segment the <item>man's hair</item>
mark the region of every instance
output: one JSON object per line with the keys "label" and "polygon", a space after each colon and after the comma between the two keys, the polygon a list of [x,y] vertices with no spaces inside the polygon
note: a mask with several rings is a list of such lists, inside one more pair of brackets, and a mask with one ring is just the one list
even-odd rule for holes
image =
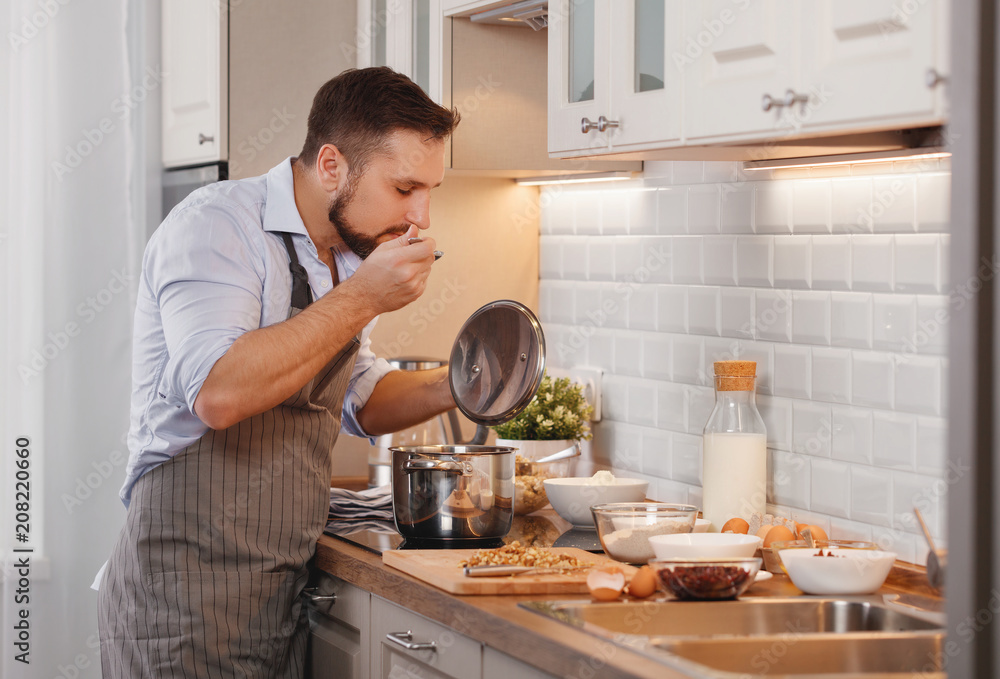
{"label": "man's hair", "polygon": [[333,144],[344,155],[353,176],[360,176],[373,154],[383,151],[389,136],[397,130],[410,130],[426,135],[427,139],[444,139],[450,135],[461,119],[456,109],[449,110],[433,102],[420,87],[405,76],[385,66],[346,70],[323,85],[315,96],[308,119],[306,139],[298,160],[306,164],[314,162],[322,145]]}

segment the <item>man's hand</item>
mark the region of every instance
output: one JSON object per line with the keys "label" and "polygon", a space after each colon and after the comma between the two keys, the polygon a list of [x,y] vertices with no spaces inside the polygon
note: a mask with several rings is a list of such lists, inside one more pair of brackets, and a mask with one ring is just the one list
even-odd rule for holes
{"label": "man's hand", "polygon": [[402,236],[379,245],[363,263],[352,277],[343,283],[343,287],[363,305],[370,310],[372,317],[401,308],[419,298],[423,294],[434,260],[434,240],[429,237],[411,245],[407,240],[419,237],[417,226],[411,225],[410,229]]}

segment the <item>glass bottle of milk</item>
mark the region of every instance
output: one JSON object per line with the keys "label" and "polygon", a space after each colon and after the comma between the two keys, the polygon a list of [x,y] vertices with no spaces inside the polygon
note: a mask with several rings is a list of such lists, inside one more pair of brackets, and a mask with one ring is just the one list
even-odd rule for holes
{"label": "glass bottle of milk", "polygon": [[714,362],[716,403],[704,431],[703,440],[703,517],[712,522],[711,530],[718,532],[730,518],[740,517],[748,521],[754,512],[765,513],[767,484],[766,465],[766,433],[764,424],[755,404],[756,361],[731,360]]}

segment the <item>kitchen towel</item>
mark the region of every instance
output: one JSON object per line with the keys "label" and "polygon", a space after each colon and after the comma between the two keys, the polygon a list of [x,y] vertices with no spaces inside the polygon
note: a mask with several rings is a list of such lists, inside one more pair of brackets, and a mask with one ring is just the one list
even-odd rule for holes
{"label": "kitchen towel", "polygon": [[391,489],[389,484],[361,491],[352,491],[340,488],[330,487],[330,497],[329,520],[341,520],[345,519],[358,520],[364,519],[393,520]]}

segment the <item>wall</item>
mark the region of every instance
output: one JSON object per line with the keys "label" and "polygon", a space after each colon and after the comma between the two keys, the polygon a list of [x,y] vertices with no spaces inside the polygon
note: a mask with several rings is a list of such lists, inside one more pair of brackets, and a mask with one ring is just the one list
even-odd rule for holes
{"label": "wall", "polygon": [[[436,264],[423,296],[406,308],[381,316],[372,335],[372,347],[376,354],[383,357],[420,356],[447,359],[456,336],[469,316],[486,303],[500,299],[515,299],[538,313],[538,266],[539,192],[537,188],[520,186],[510,179],[465,177],[449,172],[441,187],[432,192],[431,227],[426,233],[436,240],[436,247],[446,253]],[[334,448],[336,476],[367,476],[367,455],[370,447],[367,441],[343,434]],[[475,428],[468,424],[464,434],[470,437]]]}
{"label": "wall", "polygon": [[624,183],[543,188],[540,246],[540,304],[551,366],[595,366],[604,369],[604,420],[595,426],[592,463],[651,481],[650,494],[660,500],[701,503],[701,433],[714,404],[712,361],[741,356],[758,362],[758,406],[768,428],[769,512],[822,524],[834,538],[875,539],[908,561],[924,561],[926,550],[911,513],[918,505],[939,539],[944,525],[947,313],[976,289],[976,280],[951,288],[946,268],[950,182],[947,160],[824,169],[742,172],[735,163],[649,162],[642,178]]}

